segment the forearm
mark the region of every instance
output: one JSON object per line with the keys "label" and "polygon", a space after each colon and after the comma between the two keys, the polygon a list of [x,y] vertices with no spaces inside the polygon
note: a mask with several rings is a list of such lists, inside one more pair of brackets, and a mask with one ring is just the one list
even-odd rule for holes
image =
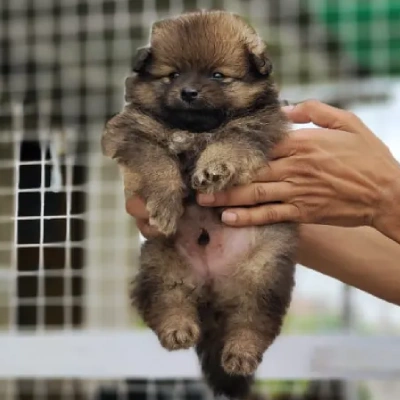
{"label": "forearm", "polygon": [[345,228],[321,225],[302,225],[300,244],[298,254],[298,263],[367,292],[377,297],[396,304],[400,304],[400,245],[372,228],[367,227],[353,228]]}
{"label": "forearm", "polygon": [[379,210],[372,222],[373,226],[384,235],[392,239],[400,245],[400,167],[397,161],[393,167],[393,173],[389,179],[389,184],[382,191],[382,200],[380,204]]}

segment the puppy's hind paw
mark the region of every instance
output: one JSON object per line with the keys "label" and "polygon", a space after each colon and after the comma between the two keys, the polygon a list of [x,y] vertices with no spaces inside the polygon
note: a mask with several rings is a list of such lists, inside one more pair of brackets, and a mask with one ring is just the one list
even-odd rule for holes
{"label": "puppy's hind paw", "polygon": [[254,348],[245,348],[242,344],[238,343],[231,343],[226,345],[223,351],[222,356],[221,362],[224,369],[228,374],[233,375],[249,376],[255,373],[258,367],[262,360],[262,353],[260,353]]}
{"label": "puppy's hind paw", "polygon": [[188,349],[196,345],[199,339],[200,335],[200,329],[197,322],[184,318],[175,318],[168,322],[167,326],[159,332],[158,336],[161,343],[163,347],[170,351],[175,350],[184,349]]}

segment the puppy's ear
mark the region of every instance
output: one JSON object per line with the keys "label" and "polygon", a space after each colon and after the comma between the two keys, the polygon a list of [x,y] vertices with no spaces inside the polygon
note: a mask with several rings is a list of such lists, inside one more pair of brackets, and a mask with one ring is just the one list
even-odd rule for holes
{"label": "puppy's ear", "polygon": [[265,43],[257,34],[254,39],[249,41],[248,46],[248,50],[250,54],[250,59],[254,66],[261,75],[268,76],[272,73],[272,63],[267,54],[267,47]]}
{"label": "puppy's ear", "polygon": [[133,92],[133,89],[134,77],[130,76],[125,79],[125,85],[124,98],[127,103],[129,103],[133,100],[132,96]]}
{"label": "puppy's ear", "polygon": [[134,58],[132,62],[132,66],[131,67],[133,72],[139,73],[144,71],[149,62],[151,58],[151,47],[143,47],[138,49]]}
{"label": "puppy's ear", "polygon": [[[147,46],[148,47],[143,47],[138,49],[132,61],[131,68],[132,72],[139,73],[144,72],[150,61],[151,57],[151,47]],[[128,76],[125,81],[125,101],[129,103],[132,101],[132,89],[134,80],[134,76]]]}
{"label": "puppy's ear", "polygon": [[260,74],[267,76],[271,75],[272,69],[272,63],[270,59],[267,56],[265,51],[262,52],[258,54],[254,53],[250,53],[250,57],[252,62]]}

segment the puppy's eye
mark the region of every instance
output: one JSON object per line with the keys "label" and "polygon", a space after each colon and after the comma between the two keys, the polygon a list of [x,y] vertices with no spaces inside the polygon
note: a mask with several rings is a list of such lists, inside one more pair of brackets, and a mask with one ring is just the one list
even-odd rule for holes
{"label": "puppy's eye", "polygon": [[173,80],[179,77],[181,75],[177,72],[174,72],[170,74],[169,77],[172,81]]}
{"label": "puppy's eye", "polygon": [[212,75],[212,78],[218,80],[224,79],[225,77],[222,73],[218,72],[214,72]]}

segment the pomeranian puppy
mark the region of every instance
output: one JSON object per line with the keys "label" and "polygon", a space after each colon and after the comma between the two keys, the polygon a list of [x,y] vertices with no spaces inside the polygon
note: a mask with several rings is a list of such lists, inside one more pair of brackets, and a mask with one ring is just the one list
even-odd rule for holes
{"label": "pomeranian puppy", "polygon": [[140,268],[133,283],[132,300],[143,320],[157,335],[163,347],[169,350],[196,348],[205,378],[215,393],[237,398],[245,398],[264,353],[279,334],[289,304],[294,283],[294,258],[297,240],[297,225],[289,223],[233,229],[221,223],[221,209],[201,207],[196,204],[196,192],[212,193],[237,185],[250,183],[255,172],[268,162],[271,148],[286,135],[288,128],[271,75],[271,62],[266,53],[266,46],[253,28],[237,15],[222,11],[196,11],[156,22],[152,28],[149,46],[139,49],[133,67],[133,73],[125,82],[125,109],[107,122],[102,138],[103,153],[117,161],[123,173],[126,195],[136,194],[145,199],[151,222],[164,235],[146,241],[141,249]]}

